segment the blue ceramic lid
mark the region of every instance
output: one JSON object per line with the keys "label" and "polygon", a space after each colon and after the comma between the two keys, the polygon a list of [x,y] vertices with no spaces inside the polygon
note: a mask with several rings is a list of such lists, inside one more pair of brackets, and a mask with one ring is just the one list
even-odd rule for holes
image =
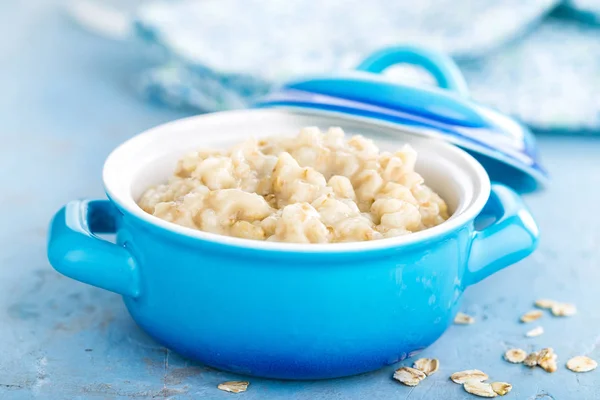
{"label": "blue ceramic lid", "polygon": [[[416,47],[403,46],[381,50],[369,57],[358,66],[357,70],[344,73],[289,82],[261,100],[256,106],[310,109],[317,112],[350,114],[355,117],[402,125],[409,130],[425,136],[443,139],[466,150],[478,159],[486,169],[491,179],[508,185],[520,192],[530,192],[545,186],[548,181],[548,174],[540,163],[534,136],[528,129],[509,117],[472,101],[469,97],[465,81],[457,67],[451,59],[441,54]],[[423,68],[434,77],[439,87],[419,87],[391,82],[379,73],[395,64],[412,64]]]}

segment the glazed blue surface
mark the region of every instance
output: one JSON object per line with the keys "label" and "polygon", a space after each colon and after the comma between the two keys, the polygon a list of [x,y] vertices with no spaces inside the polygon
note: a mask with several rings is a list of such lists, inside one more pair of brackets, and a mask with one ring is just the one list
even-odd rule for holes
{"label": "glazed blue surface", "polygon": [[[542,231],[539,249],[528,258],[467,289],[460,310],[476,317],[475,325],[453,327],[419,356],[440,358],[441,370],[414,388],[405,387],[390,379],[395,368],[413,363],[413,358],[371,373],[343,379],[296,382],[251,378],[248,391],[237,396],[217,390],[218,383],[247,377],[215,370],[177,355],[147,336],[130,317],[120,295],[69,279],[53,270],[47,261],[46,248],[48,222],[60,206],[77,197],[102,198],[101,168],[108,153],[121,142],[152,126],[181,117],[185,114],[147,104],[136,98],[129,83],[150,60],[132,43],[117,44],[83,33],[45,0],[33,2],[0,2],[0,17],[6,22],[0,26],[0,52],[7,57],[0,65],[0,82],[4,95],[0,97],[0,136],[3,140],[0,199],[2,203],[0,234],[0,398],[12,400],[100,399],[129,400],[166,397],[174,400],[221,399],[266,400],[391,400],[471,400],[475,398],[447,379],[451,373],[469,368],[479,368],[495,379],[510,382],[514,390],[503,399],[547,400],[594,399],[599,395],[600,371],[576,375],[563,367],[566,359],[582,353],[600,361],[600,312],[597,286],[600,278],[599,214],[594,212],[600,197],[600,141],[592,138],[539,135],[540,152],[554,180],[547,190],[524,196]],[[519,316],[531,308],[534,300],[543,296],[576,303],[580,314],[566,319],[543,317],[544,336],[526,339],[523,333],[531,327],[518,323]],[[532,370],[504,362],[502,352],[514,346],[530,351],[551,345],[559,356],[559,370],[551,375],[538,368]],[[23,163],[25,155],[37,162]],[[578,206],[572,205],[576,193]]]}
{"label": "glazed blue surface", "polygon": [[463,97],[468,97],[469,93],[465,79],[459,69],[449,56],[448,57],[439,52],[428,50],[424,47],[406,45],[402,46],[384,48],[373,53],[360,63],[356,68],[358,70],[378,74],[382,73],[388,68],[395,65],[404,63],[422,67],[433,76],[440,88],[454,92]]}
{"label": "glazed blue surface", "polygon": [[73,278],[126,296],[137,297],[140,291],[139,284],[139,272],[136,261],[125,248],[100,239],[95,235],[105,233],[115,233],[117,226],[117,211],[106,201],[98,200],[94,201],[75,201],[68,204],[57,213],[53,219],[49,236],[48,251],[49,261],[54,265],[60,265],[62,270]]}
{"label": "glazed blue surface", "polygon": [[[71,201],[54,216],[49,233],[48,256],[53,268],[70,277],[123,295],[127,308],[138,325],[158,341],[176,352],[210,366],[242,374],[279,379],[325,379],[365,373],[395,363],[418,353],[438,339],[453,321],[465,288],[518,261],[530,254],[537,247],[538,228],[517,194],[505,186],[495,184],[482,214],[495,220],[481,230],[474,230],[474,220],[431,239],[402,246],[354,253],[335,252],[317,253],[244,248],[211,242],[169,231],[138,218],[123,209],[111,209],[109,201]],[[117,233],[117,245],[98,238],[96,233]]]}
{"label": "glazed blue surface", "polygon": [[[534,191],[547,184],[548,176],[539,159],[535,138],[527,128],[499,112],[475,103],[468,96],[468,90],[464,78],[453,60],[440,53],[413,46],[398,46],[377,51],[367,58],[357,67],[357,71],[348,71],[334,75],[298,79],[285,84],[256,103],[257,107],[303,108],[328,113],[342,113],[364,118],[392,123],[418,130],[425,136],[443,137],[447,141],[466,149],[483,162],[495,162],[496,168],[490,169],[492,179],[505,183],[522,192]],[[380,75],[386,69],[397,64],[407,64],[423,68],[434,77],[439,88],[431,88],[395,83]]]}

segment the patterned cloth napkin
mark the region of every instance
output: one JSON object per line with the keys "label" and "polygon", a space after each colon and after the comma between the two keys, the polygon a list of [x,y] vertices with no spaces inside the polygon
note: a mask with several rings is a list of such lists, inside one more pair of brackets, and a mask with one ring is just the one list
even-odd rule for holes
{"label": "patterned cloth napkin", "polygon": [[475,100],[510,114],[536,129],[549,131],[600,132],[600,0],[396,0],[327,0],[203,0],[163,1],[142,2],[133,20],[135,32],[148,42],[164,48],[169,60],[165,65],[145,71],[140,76],[137,87],[146,97],[177,107],[184,107],[203,112],[245,107],[280,83],[304,75],[327,73],[356,66],[365,56],[382,47],[406,43],[421,45],[448,53],[456,60],[464,73]]}

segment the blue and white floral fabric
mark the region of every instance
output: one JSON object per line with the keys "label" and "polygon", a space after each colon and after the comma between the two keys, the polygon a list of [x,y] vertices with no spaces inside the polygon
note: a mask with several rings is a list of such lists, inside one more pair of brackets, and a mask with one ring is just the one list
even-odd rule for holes
{"label": "blue and white floral fabric", "polygon": [[144,1],[133,18],[136,34],[166,50],[169,61],[163,66],[145,71],[138,81],[141,94],[173,106],[191,108],[202,112],[245,107],[279,83],[305,75],[327,73],[356,66],[365,56],[382,47],[407,43],[425,46],[448,53],[456,60],[464,73],[474,99],[514,116],[534,128],[544,130],[600,132],[600,0],[396,0],[327,0],[191,0],[169,1]]}

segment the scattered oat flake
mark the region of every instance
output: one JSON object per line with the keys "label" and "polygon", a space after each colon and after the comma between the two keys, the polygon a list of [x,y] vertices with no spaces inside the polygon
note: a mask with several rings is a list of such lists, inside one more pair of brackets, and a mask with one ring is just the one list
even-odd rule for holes
{"label": "scattered oat flake", "polygon": [[249,385],[249,381],[228,381],[222,383],[218,385],[218,389],[229,392],[234,393],[240,393],[246,391]]}
{"label": "scattered oat flake", "polygon": [[538,364],[541,368],[545,370],[546,372],[551,373],[555,372],[557,370],[557,366],[556,359],[551,359],[547,360],[539,361]]}
{"label": "scattered oat flake", "polygon": [[527,356],[524,361],[524,364],[529,367],[535,367],[537,364],[539,357],[539,352],[536,352],[534,351]]}
{"label": "scattered oat flake", "polygon": [[554,373],[557,369],[557,365],[556,361],[558,356],[554,353],[552,348],[546,348],[541,350],[538,359],[538,365],[548,373]]}
{"label": "scattered oat flake", "polygon": [[526,359],[527,355],[527,354],[524,350],[517,348],[513,349],[510,349],[505,352],[504,357],[506,361],[513,363],[521,363]]}
{"label": "scattered oat flake", "polygon": [[557,366],[556,361],[558,357],[554,352],[552,348],[546,348],[529,354],[524,361],[525,365],[532,368],[538,365],[547,372],[552,373],[557,370]]}
{"label": "scattered oat flake", "polygon": [[497,396],[497,393],[493,389],[491,384],[483,382],[477,381],[469,381],[464,383],[463,387],[465,391],[466,391],[477,396],[482,397],[492,398]]}
{"label": "scattered oat flake", "polygon": [[473,317],[468,315],[461,312],[458,312],[454,320],[454,323],[464,325],[468,324],[472,324],[476,321]]}
{"label": "scattered oat flake", "polygon": [[551,311],[554,316],[571,316],[576,314],[577,312],[576,306],[572,304],[564,303],[556,303],[552,306]]}
{"label": "scattered oat flake", "polygon": [[420,358],[414,362],[413,367],[423,372],[428,376],[433,374],[438,371],[439,367],[439,359]]}
{"label": "scattered oat flake", "polygon": [[393,377],[396,380],[408,386],[417,386],[422,380],[426,378],[426,374],[418,369],[404,366],[395,371]]}
{"label": "scattered oat flake", "polygon": [[494,382],[490,384],[494,392],[501,396],[503,396],[510,392],[512,389],[512,385],[508,383],[504,382]]}
{"label": "scattered oat flake", "polygon": [[483,372],[479,370],[474,369],[472,370],[467,370],[454,373],[449,377],[452,381],[458,384],[463,384],[469,381],[483,381],[489,379],[488,375]]}
{"label": "scattered oat flake", "polygon": [[520,320],[524,323],[528,323],[536,320],[542,317],[544,313],[540,310],[532,310],[528,312],[521,316]]}
{"label": "scattered oat flake", "polygon": [[595,360],[585,356],[577,356],[572,358],[568,361],[566,365],[568,369],[574,372],[588,372],[593,370],[597,368],[598,364]]}
{"label": "scattered oat flake", "polygon": [[527,337],[536,337],[541,335],[545,332],[544,331],[543,327],[539,326],[529,331],[524,335]]}
{"label": "scattered oat flake", "polygon": [[538,362],[540,361],[547,360],[554,358],[556,355],[554,352],[553,348],[544,348],[539,351],[539,355]]}
{"label": "scattered oat flake", "polygon": [[539,299],[535,301],[535,306],[539,308],[546,309],[551,309],[557,302],[553,300],[545,299]]}

